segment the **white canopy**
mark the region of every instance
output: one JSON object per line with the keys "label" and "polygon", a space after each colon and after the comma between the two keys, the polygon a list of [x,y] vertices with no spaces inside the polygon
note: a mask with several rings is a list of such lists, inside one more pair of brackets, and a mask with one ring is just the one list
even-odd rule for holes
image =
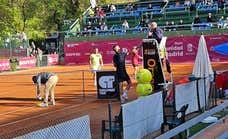
{"label": "white canopy", "polygon": [[196,77],[202,77],[200,78],[211,76],[209,77],[213,77],[213,72],[209,56],[206,43],[205,39],[203,35],[201,35],[199,42],[198,49],[194,65],[193,72],[192,74]]}

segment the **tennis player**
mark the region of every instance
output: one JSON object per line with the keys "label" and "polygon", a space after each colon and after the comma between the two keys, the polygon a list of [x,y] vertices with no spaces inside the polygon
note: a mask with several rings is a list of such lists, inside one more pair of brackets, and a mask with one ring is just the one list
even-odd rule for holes
{"label": "tennis player", "polygon": [[93,77],[95,87],[96,85],[96,73],[99,69],[100,71],[103,65],[103,61],[102,56],[99,52],[98,48],[95,48],[94,51],[95,52],[90,55],[90,62],[89,60],[90,64],[90,67],[93,72]]}

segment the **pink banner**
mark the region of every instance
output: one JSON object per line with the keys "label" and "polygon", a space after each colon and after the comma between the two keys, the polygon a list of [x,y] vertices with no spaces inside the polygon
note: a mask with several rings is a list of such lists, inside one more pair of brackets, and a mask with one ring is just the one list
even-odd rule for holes
{"label": "pink banner", "polygon": [[27,55],[27,49],[21,48],[13,48],[11,51],[12,51],[11,53],[9,48],[8,49],[4,48],[0,48],[0,56],[3,57],[8,57],[12,56],[21,57],[26,57]]}
{"label": "pink banner", "polygon": [[23,58],[19,58],[19,68],[21,69],[25,69],[32,68],[36,67],[36,61],[35,57],[21,57]]}
{"label": "pink banner", "polygon": [[[194,62],[197,53],[199,40],[200,36],[187,36],[185,37],[172,37],[168,38],[166,43],[166,47],[168,54],[169,60],[172,62],[181,62],[179,63],[188,62]],[[228,57],[227,55],[223,55],[215,52],[213,48],[218,45],[228,42],[228,35],[211,35],[209,36],[205,36],[205,38],[209,55],[211,61],[214,62],[228,62]]]}
{"label": "pink banner", "polygon": [[[89,55],[93,52],[93,48],[97,47],[102,54],[104,63],[112,63],[112,58],[113,54],[112,47],[115,44],[119,44],[121,48],[126,48],[130,50],[136,45],[138,46],[142,44],[142,39],[126,39],[122,40],[110,40],[83,42],[65,42],[64,46],[65,58],[65,64],[67,65],[84,64],[88,64],[89,62]],[[168,57],[171,63],[182,63],[189,62],[193,63],[195,60],[196,54],[198,49],[198,45],[200,36],[186,36],[184,37],[171,37],[167,38],[166,46],[168,54]],[[222,55],[218,53],[217,53],[212,49],[216,46],[228,42],[228,35],[211,35],[209,36],[205,36],[206,43],[208,48],[209,55],[212,62],[227,62],[228,60],[228,56],[226,55]],[[130,63],[131,57],[132,56],[128,56],[127,59],[127,63]]]}
{"label": "pink banner", "polygon": [[167,38],[166,45],[166,49],[168,54],[168,58],[170,61],[171,62],[193,62],[195,59],[197,53],[199,38],[199,36],[188,36],[184,37],[173,37]]}
{"label": "pink banner", "polygon": [[[228,55],[224,55],[220,54],[215,51],[214,50],[215,47],[222,44],[227,43],[228,43],[228,34],[226,35],[217,35],[205,36],[205,39],[207,43],[207,46],[210,58],[212,62],[228,62]],[[225,47],[227,47],[226,45]]]}
{"label": "pink banner", "polygon": [[0,62],[0,71],[5,71],[10,70],[10,64],[9,59],[1,59]]}
{"label": "pink banner", "polygon": [[50,54],[52,55],[48,55],[47,58],[47,62],[48,66],[55,65],[57,65],[59,60],[58,58],[58,54]]}
{"label": "pink banner", "polygon": [[[138,45],[137,46],[141,44],[141,39],[127,39],[125,40],[107,40],[92,42],[66,42],[64,45],[65,59],[64,57],[65,63],[66,65],[85,64],[89,64],[89,56],[92,52],[93,53],[95,47],[99,49],[100,53],[102,54],[104,63],[112,63],[112,58],[114,53],[112,49],[113,45],[117,44],[120,45],[121,48],[125,48],[129,50],[131,50],[134,46]],[[130,54],[127,58],[127,63],[131,63],[131,57]]]}

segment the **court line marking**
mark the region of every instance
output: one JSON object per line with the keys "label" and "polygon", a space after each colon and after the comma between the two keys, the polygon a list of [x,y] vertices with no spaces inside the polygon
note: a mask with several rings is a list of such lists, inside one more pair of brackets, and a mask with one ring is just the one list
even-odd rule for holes
{"label": "court line marking", "polygon": [[0,116],[2,115],[6,115],[16,112],[18,112],[28,109],[35,107],[36,106],[30,106],[32,107],[21,108],[20,110],[16,110],[9,112],[1,113]]}
{"label": "court line marking", "polygon": [[[50,114],[62,111],[69,109],[71,109],[75,107],[78,107],[85,104],[89,104],[88,103],[96,101],[97,100],[91,100],[93,101],[84,102],[86,103],[70,106],[64,107],[64,108],[52,111],[47,112],[40,114],[38,114],[38,115],[26,118],[25,118],[18,120],[8,123],[7,123],[0,125],[1,128],[5,126],[7,126],[18,123],[31,119],[36,118]],[[32,108],[34,107],[29,107]]]}

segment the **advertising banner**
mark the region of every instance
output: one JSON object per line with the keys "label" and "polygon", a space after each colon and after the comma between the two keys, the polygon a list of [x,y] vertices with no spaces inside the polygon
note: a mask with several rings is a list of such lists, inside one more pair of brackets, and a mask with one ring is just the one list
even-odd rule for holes
{"label": "advertising banner", "polygon": [[0,62],[0,71],[5,71],[10,70],[10,64],[9,59],[1,59]]}
{"label": "advertising banner", "polygon": [[57,65],[59,60],[58,57],[59,59],[58,54],[52,54],[47,56],[47,59],[48,63],[47,61],[48,66],[55,65]]}
{"label": "advertising banner", "polygon": [[116,72],[114,71],[97,71],[97,94],[99,99],[118,98],[119,98],[119,87],[117,79]]}
{"label": "advertising banner", "polygon": [[[66,42],[64,43],[65,63],[66,65],[87,64],[89,63],[89,56],[93,51],[95,47],[99,49],[100,53],[102,54],[104,63],[112,63],[112,58],[114,53],[112,50],[112,46],[116,44],[120,45],[121,48],[126,48],[131,51],[134,46],[141,46],[142,44],[142,38],[137,38],[135,39],[130,39],[110,40],[94,41],[72,42]],[[200,36],[180,36],[176,37],[168,37],[166,43],[166,47],[168,58],[171,63],[184,63],[188,62],[193,63],[195,60],[196,54],[198,49],[198,45]],[[209,36],[205,36],[205,38],[210,58],[211,62],[224,62],[228,61],[228,56],[221,53],[217,52],[215,48],[219,46],[220,50],[222,46],[224,48],[228,47],[224,44],[227,44],[228,40],[228,35],[207,35]],[[130,54],[127,58],[126,63],[131,63],[131,56]]]}
{"label": "advertising banner", "polygon": [[35,57],[21,57],[23,58],[19,58],[19,68],[21,69],[25,69],[32,68],[36,67],[36,61]]}
{"label": "advertising banner", "polygon": [[[112,49],[113,45],[115,45],[117,44],[122,48],[128,49],[130,52],[134,46],[140,46],[142,41],[142,39],[127,39],[123,40],[109,40],[89,42],[65,42],[64,47],[65,58],[64,56],[65,64],[68,65],[85,64],[89,64],[89,58],[90,54],[94,52],[94,48],[98,48],[103,57],[103,61],[105,64],[110,63],[112,63],[112,60],[114,53]],[[126,59],[126,63],[131,63],[131,54],[129,54]]]}

